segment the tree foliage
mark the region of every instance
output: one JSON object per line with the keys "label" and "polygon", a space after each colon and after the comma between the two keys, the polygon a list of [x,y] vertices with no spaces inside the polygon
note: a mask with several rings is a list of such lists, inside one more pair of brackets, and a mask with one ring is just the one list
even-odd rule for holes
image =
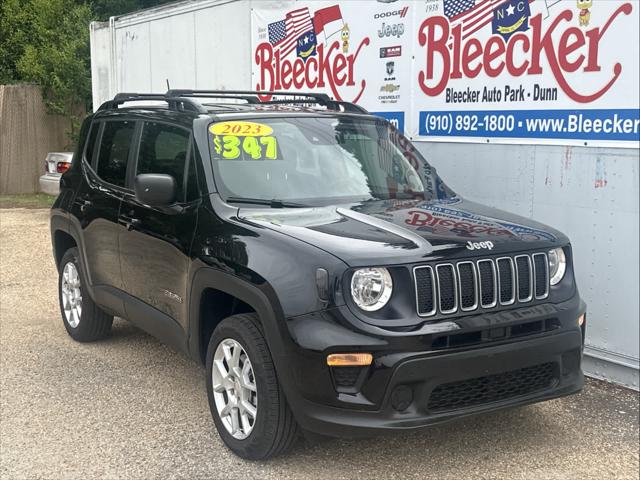
{"label": "tree foliage", "polygon": [[168,0],[0,0],[0,84],[26,82],[35,83],[41,86],[45,103],[49,111],[69,117],[73,125],[77,124],[79,111],[91,109],[91,81],[90,70],[89,25],[92,20],[104,21],[113,16],[166,3]]}

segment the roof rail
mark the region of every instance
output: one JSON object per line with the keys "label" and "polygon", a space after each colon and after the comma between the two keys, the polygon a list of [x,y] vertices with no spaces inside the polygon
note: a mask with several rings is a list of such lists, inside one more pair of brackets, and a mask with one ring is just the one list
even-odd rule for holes
{"label": "roof rail", "polygon": [[[324,106],[332,110],[342,110],[346,112],[357,113],[369,113],[366,109],[350,102],[338,101],[333,99],[325,93],[311,92],[283,91],[243,90],[201,90],[179,89],[171,89],[166,92],[166,95],[172,97],[239,98],[247,99],[250,96],[253,101],[246,100],[250,103],[271,104],[311,104],[313,103]],[[295,97],[295,99],[274,99],[266,101],[262,101],[257,97],[266,95],[273,97]]]}
{"label": "roof rail", "polygon": [[171,89],[166,92],[166,96],[177,97],[204,97],[208,95],[234,96],[241,95],[245,96],[248,95],[256,96],[260,95],[279,96],[285,96],[306,97],[314,100],[321,104],[329,103],[334,101],[325,93],[303,92],[278,91],[242,90],[205,90]]}
{"label": "roof rail", "polygon": [[208,113],[206,109],[197,102],[188,99],[174,98],[169,97],[164,94],[130,93],[120,93],[115,95],[113,99],[105,102],[100,106],[98,110],[110,110],[117,109],[119,105],[121,105],[127,102],[140,101],[156,101],[167,102],[170,110],[185,111],[193,111],[199,113]]}
{"label": "roof rail", "polygon": [[172,89],[174,90],[168,90],[165,95],[172,98],[188,98],[192,97],[205,98],[217,98],[224,99],[224,98],[245,100],[246,102],[251,104],[260,103],[260,99],[256,95],[252,95],[250,91],[249,94],[239,94],[231,93],[228,91],[180,90]]}
{"label": "roof rail", "polygon": [[[226,98],[243,100],[250,104],[316,104],[324,106],[328,109],[353,113],[368,114],[367,110],[360,106],[350,102],[334,100],[325,93],[282,91],[221,90],[200,90],[170,89],[164,94],[142,93],[118,93],[113,99],[103,103],[98,110],[106,110],[117,109],[121,105],[127,102],[140,101],[158,101],[167,102],[170,109],[180,111],[190,110],[199,113],[208,113],[207,109],[199,103],[190,99],[195,97],[206,98],[217,98],[222,99]],[[261,102],[259,96],[281,97]],[[288,99],[283,97],[294,97]]]}

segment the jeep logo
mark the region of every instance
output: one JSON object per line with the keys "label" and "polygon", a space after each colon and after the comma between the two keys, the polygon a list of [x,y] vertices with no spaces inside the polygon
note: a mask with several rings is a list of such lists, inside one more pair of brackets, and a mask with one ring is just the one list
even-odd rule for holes
{"label": "jeep logo", "polygon": [[404,33],[404,23],[395,24],[391,25],[392,24],[387,24],[383,22],[382,27],[378,30],[378,35],[380,38],[389,37],[393,37],[400,38]]}
{"label": "jeep logo", "polygon": [[493,242],[489,241],[483,242],[474,242],[468,241],[466,245],[467,250],[486,249],[492,250],[494,246]]}

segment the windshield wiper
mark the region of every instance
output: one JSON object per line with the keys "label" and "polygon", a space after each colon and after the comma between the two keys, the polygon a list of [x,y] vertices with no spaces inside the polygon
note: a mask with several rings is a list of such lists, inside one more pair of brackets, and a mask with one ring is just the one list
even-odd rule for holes
{"label": "windshield wiper", "polygon": [[267,205],[273,208],[301,208],[310,207],[307,205],[293,202],[285,201],[278,199],[262,199],[258,198],[236,197],[229,197],[225,199],[227,203],[255,204],[258,205]]}

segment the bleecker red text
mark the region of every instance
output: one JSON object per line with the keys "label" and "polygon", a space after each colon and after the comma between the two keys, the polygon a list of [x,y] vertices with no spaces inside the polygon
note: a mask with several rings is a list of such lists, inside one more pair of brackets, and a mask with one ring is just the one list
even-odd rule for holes
{"label": "bleecker red text", "polygon": [[[540,56],[544,55],[558,84],[568,97],[577,102],[586,103],[596,100],[610,89],[622,72],[622,66],[619,62],[614,65],[612,76],[607,83],[593,93],[579,93],[568,82],[566,74],[581,70],[587,73],[600,71],[599,56],[599,44],[614,20],[621,14],[630,15],[633,7],[630,3],[625,3],[618,8],[601,28],[595,28],[585,31],[573,25],[573,10],[564,10],[551,22],[546,24],[543,32],[542,13],[530,18],[530,31],[514,33],[506,43],[501,36],[492,35],[484,45],[476,38],[472,37],[463,42],[461,24],[451,29],[447,17],[433,16],[426,19],[419,28],[418,37],[420,45],[426,47],[426,67],[419,73],[418,82],[421,89],[427,96],[435,96],[444,91],[450,79],[475,78],[484,70],[489,77],[496,77],[506,70],[513,77],[543,74]],[[442,73],[437,79],[433,68],[437,59],[442,66]],[[514,51],[525,53],[526,60],[516,63]],[[592,82],[581,81],[581,87],[592,85]],[[562,30],[555,44],[553,36],[557,37]]]}
{"label": "bleecker red text", "polygon": [[[281,59],[279,50],[274,51],[273,47],[267,41],[257,46],[255,54],[255,61],[260,70],[260,80],[256,86],[257,90],[288,90],[292,88],[299,89],[303,87],[314,88],[322,88],[328,85],[334,98],[339,101],[343,100],[338,87],[347,86],[351,87],[356,84],[354,76],[354,65],[362,47],[369,44],[369,38],[365,37],[361,42],[353,54],[345,55],[339,51],[340,42],[333,42],[326,50],[323,44],[317,45],[317,57],[310,57],[305,61],[300,58],[293,60]],[[349,101],[357,102],[363,92],[367,82],[363,78],[360,83],[360,89],[355,97]],[[260,97],[263,101],[269,100],[270,96]]]}

